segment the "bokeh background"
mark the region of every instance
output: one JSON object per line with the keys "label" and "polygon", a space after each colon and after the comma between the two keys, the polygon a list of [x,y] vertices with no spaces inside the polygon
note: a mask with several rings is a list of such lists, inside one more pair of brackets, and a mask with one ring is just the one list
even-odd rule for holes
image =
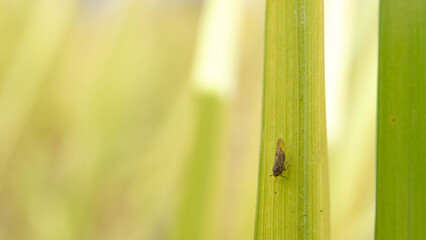
{"label": "bokeh background", "polygon": [[[189,232],[193,232],[194,239],[253,239],[261,116],[265,0],[0,0],[0,239],[182,239]],[[324,0],[325,20],[326,89],[331,201],[331,230],[333,239],[373,239],[374,227],[375,163],[375,138],[378,0]]]}

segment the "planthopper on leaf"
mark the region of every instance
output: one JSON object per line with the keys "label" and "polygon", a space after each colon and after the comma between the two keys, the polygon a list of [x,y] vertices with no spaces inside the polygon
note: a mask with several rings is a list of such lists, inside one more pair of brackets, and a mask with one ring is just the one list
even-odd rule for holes
{"label": "planthopper on leaf", "polygon": [[287,170],[288,168],[288,164],[291,157],[287,160],[285,159],[284,146],[284,140],[281,138],[280,137],[277,141],[277,143],[275,157],[273,168],[273,174],[269,176],[273,176],[276,177],[281,176],[287,179],[288,178],[283,175],[283,171]]}

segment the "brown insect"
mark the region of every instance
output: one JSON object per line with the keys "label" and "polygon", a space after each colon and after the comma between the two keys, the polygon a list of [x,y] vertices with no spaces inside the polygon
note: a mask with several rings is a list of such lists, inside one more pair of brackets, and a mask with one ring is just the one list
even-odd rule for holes
{"label": "brown insect", "polygon": [[287,160],[285,160],[284,145],[284,140],[281,138],[280,137],[277,141],[276,151],[275,155],[275,159],[273,167],[273,174],[269,176],[273,176],[276,177],[281,176],[287,179],[288,178],[283,175],[283,171],[287,170],[288,168],[288,164],[291,157]]}

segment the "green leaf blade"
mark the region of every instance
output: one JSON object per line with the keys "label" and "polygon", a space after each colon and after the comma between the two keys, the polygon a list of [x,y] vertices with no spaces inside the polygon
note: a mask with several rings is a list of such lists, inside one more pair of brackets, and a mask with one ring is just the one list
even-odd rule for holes
{"label": "green leaf blade", "polygon": [[424,145],[426,141],[426,95],[426,2],[421,0],[400,1],[390,0],[380,2],[379,78],[378,97],[377,169],[376,239],[423,239],[426,234],[424,226],[426,217],[426,193],[423,189],[426,185],[426,149]]}
{"label": "green leaf blade", "polygon": [[[327,149],[325,111],[324,80],[323,25],[323,2],[319,0],[313,1],[284,1],[268,0],[266,10],[266,34],[263,112],[262,134],[259,168],[258,198],[255,231],[255,239],[329,239],[329,198],[327,172]],[[270,176],[274,162],[276,142],[278,138],[283,138],[285,142],[285,151],[287,159],[291,158],[288,170],[284,172],[288,180],[280,177],[276,179]]]}

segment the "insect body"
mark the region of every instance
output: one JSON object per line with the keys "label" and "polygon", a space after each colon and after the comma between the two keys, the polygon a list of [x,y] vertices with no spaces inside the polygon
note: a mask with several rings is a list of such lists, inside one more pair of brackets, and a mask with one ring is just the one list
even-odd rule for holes
{"label": "insect body", "polygon": [[284,140],[281,138],[280,137],[277,141],[276,151],[275,155],[275,159],[273,167],[273,174],[269,176],[273,176],[276,177],[281,176],[287,178],[283,175],[283,171],[284,171],[288,169],[288,166],[289,160],[286,161],[285,159],[284,146]]}

